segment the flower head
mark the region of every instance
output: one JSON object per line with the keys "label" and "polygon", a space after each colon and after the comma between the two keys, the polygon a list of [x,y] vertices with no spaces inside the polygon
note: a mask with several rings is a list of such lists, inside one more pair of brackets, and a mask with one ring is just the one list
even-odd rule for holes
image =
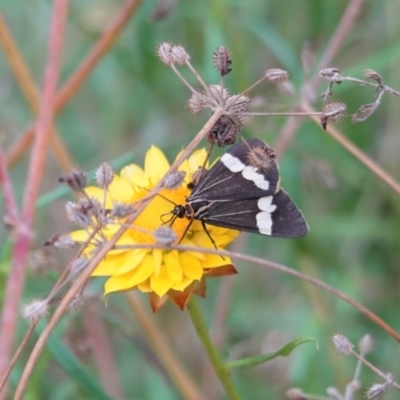
{"label": "flower head", "polygon": [[[135,289],[149,293],[151,305],[154,311],[158,310],[169,298],[183,310],[192,293],[205,296],[205,277],[229,275],[236,272],[229,258],[211,254],[206,254],[194,251],[180,251],[169,248],[161,249],[149,249],[137,248],[141,244],[160,244],[157,234],[161,226],[169,226],[173,216],[171,212],[176,204],[183,205],[190,193],[189,184],[192,180],[192,176],[204,163],[207,152],[203,149],[197,151],[182,164],[179,170],[185,173],[185,177],[180,185],[162,189],[152,200],[117,242],[115,246],[95,269],[92,276],[108,276],[105,286],[105,294]],[[121,170],[119,175],[114,175],[111,184],[106,188],[90,187],[85,190],[89,198],[101,203],[108,218],[101,218],[102,225],[85,250],[85,255],[91,257],[96,249],[96,245],[112,237],[128,217],[113,212],[114,205],[136,207],[137,202],[144,198],[169,169],[169,164],[163,153],[153,145],[147,152],[145,158],[144,169],[134,164],[128,165]],[[178,242],[183,245],[214,249],[214,245],[204,230],[200,221],[194,220],[185,234],[189,221],[185,218],[176,218],[173,222],[171,236],[176,236]],[[207,229],[218,249],[224,248],[237,236],[239,232],[224,228],[207,225]],[[97,224],[93,217],[93,224],[84,230],[72,232],[71,236],[75,241],[83,243],[87,240]]]}

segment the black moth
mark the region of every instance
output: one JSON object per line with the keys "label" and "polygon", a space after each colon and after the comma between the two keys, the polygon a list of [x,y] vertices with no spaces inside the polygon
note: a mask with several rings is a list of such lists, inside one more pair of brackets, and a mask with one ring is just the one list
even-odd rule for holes
{"label": "black moth", "polygon": [[[206,228],[206,224],[277,237],[290,238],[305,235],[308,231],[308,226],[299,210],[289,197],[279,186],[279,173],[272,150],[262,141],[258,139],[249,139],[245,142],[239,143],[233,146],[208,170],[203,172],[199,180],[195,185],[185,205],[176,205],[172,212],[174,216],[172,223],[177,218],[186,218],[192,221],[196,219],[201,221],[203,227],[213,243],[214,243]],[[190,226],[190,222],[183,236],[185,235]]]}

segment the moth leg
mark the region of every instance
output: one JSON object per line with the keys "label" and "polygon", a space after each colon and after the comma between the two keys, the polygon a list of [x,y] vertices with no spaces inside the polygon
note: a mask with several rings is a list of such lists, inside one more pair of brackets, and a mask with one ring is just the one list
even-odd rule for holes
{"label": "moth leg", "polygon": [[[215,242],[209,232],[204,221],[202,220],[201,219],[202,226],[207,235],[212,243],[215,249],[218,250],[218,249]],[[222,256],[221,257],[224,261],[224,257]]]}

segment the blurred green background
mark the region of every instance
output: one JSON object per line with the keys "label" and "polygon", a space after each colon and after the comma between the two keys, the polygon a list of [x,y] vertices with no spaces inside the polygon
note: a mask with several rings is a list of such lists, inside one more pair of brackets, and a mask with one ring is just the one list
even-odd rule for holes
{"label": "blurred green background", "polygon": [[[212,66],[212,52],[220,45],[226,45],[232,53],[233,69],[225,81],[231,93],[239,93],[259,78],[267,68],[279,67],[289,71],[294,88],[294,96],[284,95],[272,85],[264,83],[251,92],[254,111],[289,111],[298,101],[302,85],[315,71],[305,72],[301,61],[306,47],[309,59],[317,61],[330,41],[349,2],[345,0],[269,0],[172,1],[169,13],[160,19],[156,18],[160,3],[145,0],[117,43],[100,63],[77,94],[57,118],[56,125],[76,165],[89,172],[104,161],[129,160],[141,164],[145,152],[151,144],[158,145],[172,160],[206,122],[208,115],[191,115],[185,106],[190,94],[170,69],[158,60],[155,46],[164,41],[184,45],[192,58],[192,63],[207,83],[218,83],[219,76]],[[236,246],[237,250],[284,264],[316,277],[341,290],[375,312],[396,329],[400,330],[399,308],[400,304],[400,201],[396,194],[313,122],[304,119],[280,162],[282,184],[302,211],[310,226],[310,234],[294,241],[246,234]],[[310,344],[303,345],[288,356],[251,369],[233,371],[233,380],[244,399],[283,399],[286,390],[294,386],[322,396],[328,386],[337,386],[341,391],[354,374],[356,360],[336,354],[330,343],[331,334],[341,332],[355,343],[366,333],[372,334],[375,346],[369,358],[376,366],[400,379],[399,348],[395,341],[353,308],[328,294],[293,278],[258,266],[237,262],[239,276],[209,282],[207,299],[198,301],[210,325],[217,326],[222,338],[221,351],[226,360],[273,351],[299,336],[313,337],[319,342],[319,350]],[[340,68],[343,75],[361,78],[363,69],[370,68],[379,72],[387,85],[400,89],[399,71],[400,63],[400,3],[396,0],[364,1],[359,15],[331,65]],[[128,399],[179,400],[179,394],[157,364],[142,332],[128,308],[123,294],[108,296],[106,308],[100,294],[98,299],[118,366],[118,372]],[[75,353],[84,369],[98,385],[94,363],[89,351],[80,355],[78,345],[85,346],[88,339],[82,324],[84,313],[67,317],[59,327],[54,343],[47,348],[36,369],[26,399],[99,399],[96,390],[81,381],[82,371],[72,368],[68,357]],[[399,98],[385,96],[381,106],[366,122],[353,125],[349,117],[338,123],[337,128],[396,179],[400,180]],[[38,85],[42,83],[52,3],[46,0],[2,0],[0,9]],[[68,78],[124,3],[120,0],[70,1],[61,75],[61,82]],[[168,305],[153,318],[175,352],[210,399],[225,399],[213,375],[208,372],[207,362],[186,313]],[[33,116],[4,58],[0,57],[0,121],[3,148],[7,150],[31,122]],[[51,201],[46,197],[56,189],[61,170],[50,153],[36,225],[36,243],[38,247],[52,233],[71,229],[61,209],[69,194]],[[286,121],[283,117],[257,117],[249,120],[243,131],[244,136],[261,138],[274,146]],[[334,88],[335,98],[347,103],[349,113],[354,113],[360,105],[374,102],[373,89],[344,82]],[[47,294],[59,272],[30,270],[25,292],[26,299]],[[23,192],[28,159],[26,154],[10,171],[19,199]],[[215,322],[214,315],[222,294],[228,295],[226,320]],[[8,268],[9,248],[6,232],[2,232],[2,280]],[[360,377],[364,389],[380,380],[365,368]],[[12,385],[16,385],[26,354],[12,375]],[[101,293],[101,281],[94,280],[89,289],[90,293]],[[195,85],[195,79],[182,67],[183,74]],[[21,322],[18,338],[26,331],[26,325]],[[59,265],[65,265],[69,258],[59,257]],[[319,93],[326,89],[326,82],[321,80]],[[399,398],[393,390],[385,399]],[[314,104],[319,110],[323,104],[318,98]]]}

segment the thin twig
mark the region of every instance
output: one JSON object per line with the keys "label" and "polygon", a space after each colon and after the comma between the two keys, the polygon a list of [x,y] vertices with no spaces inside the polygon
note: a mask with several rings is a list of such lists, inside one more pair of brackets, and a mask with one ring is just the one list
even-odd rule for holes
{"label": "thin twig", "polygon": [[2,188],[4,200],[6,221],[2,221],[4,222],[12,227],[17,225],[18,218],[18,208],[12,185],[10,180],[5,162],[4,152],[0,147],[0,185]]}
{"label": "thin twig", "polygon": [[[398,182],[383,169],[356,146],[340,133],[336,128],[332,126],[327,126],[326,132],[332,137],[340,144],[383,181],[393,190],[400,195],[400,183]],[[306,113],[308,111],[313,112],[316,111],[307,103],[303,103],[301,106]],[[317,117],[311,116],[310,117],[313,121],[319,125],[320,125],[320,121]]]}
{"label": "thin twig", "polygon": [[[59,113],[81,87],[90,74],[116,41],[142,1],[140,0],[127,0],[117,15],[112,21],[109,26],[98,40],[91,51],[78,67],[73,74],[65,83],[57,94],[55,102],[55,112]],[[31,142],[33,138],[34,131],[31,125],[23,134],[21,138],[16,141],[7,154],[7,165],[13,164],[27,148]]]}
{"label": "thin twig", "polygon": [[[319,61],[315,70],[314,76],[310,82],[308,82],[306,86],[303,86],[302,95],[303,99],[316,97],[316,90],[319,85],[320,79],[318,75],[320,69],[330,66],[344,41],[352,28],[361,9],[364,2],[364,0],[351,0],[348,4],[336,29],[332,36],[328,45]],[[278,138],[274,145],[274,149],[277,156],[281,158],[287,147],[293,140],[303,120],[290,117],[284,125]],[[292,110],[295,111],[297,107]]]}
{"label": "thin twig", "polygon": [[[0,11],[0,42],[3,47],[6,57],[13,73],[18,83],[34,114],[37,114],[40,106],[40,100],[37,88],[22,56],[17,47],[5,22]],[[73,164],[65,145],[62,140],[60,135],[54,127],[52,127],[51,142],[51,147],[55,154],[55,158],[64,172],[68,171],[72,168]]]}

